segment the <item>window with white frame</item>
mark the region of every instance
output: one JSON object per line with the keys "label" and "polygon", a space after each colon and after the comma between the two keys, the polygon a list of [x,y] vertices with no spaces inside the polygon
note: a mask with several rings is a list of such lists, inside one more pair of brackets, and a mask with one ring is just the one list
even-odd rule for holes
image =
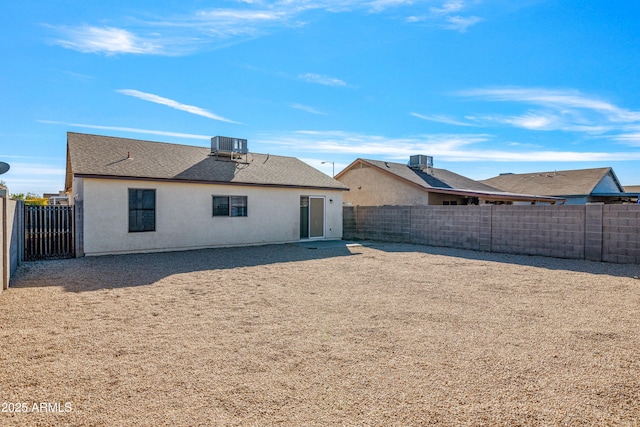
{"label": "window with white frame", "polygon": [[248,216],[247,211],[247,196],[222,196],[214,195],[212,197],[213,211],[212,216],[240,217],[244,217]]}

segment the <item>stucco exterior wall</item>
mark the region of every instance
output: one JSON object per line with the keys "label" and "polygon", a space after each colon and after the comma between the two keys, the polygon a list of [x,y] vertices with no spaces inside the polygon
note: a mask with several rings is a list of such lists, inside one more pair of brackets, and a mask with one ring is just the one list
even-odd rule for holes
{"label": "stucco exterior wall", "polygon": [[364,167],[357,167],[349,170],[339,177],[339,181],[349,187],[351,191],[344,193],[344,201],[355,206],[411,205],[417,206],[428,205],[430,194],[410,185],[404,184],[399,180],[380,171],[374,168],[362,165]]}
{"label": "stucco exterior wall", "polygon": [[5,197],[0,197],[0,222],[2,222],[2,226],[0,226],[0,292],[9,287],[11,278],[18,266],[23,261],[24,246],[23,236],[24,206],[23,202],[9,199]]}
{"label": "stucco exterior wall", "polygon": [[444,205],[447,201],[449,205],[451,202],[455,202],[459,205],[463,204],[465,198],[461,196],[449,194],[434,193],[429,193],[429,205]]}
{"label": "stucco exterior wall", "polygon": [[[225,246],[294,242],[300,240],[300,196],[325,196],[325,239],[338,239],[342,238],[342,191],[278,188],[200,184],[174,183],[85,178],[78,190],[75,202],[82,205],[81,229],[83,253],[87,255],[180,250]],[[156,231],[132,233],[128,232],[128,192],[130,188],[156,190]],[[212,217],[212,195],[247,196],[248,217]]]}

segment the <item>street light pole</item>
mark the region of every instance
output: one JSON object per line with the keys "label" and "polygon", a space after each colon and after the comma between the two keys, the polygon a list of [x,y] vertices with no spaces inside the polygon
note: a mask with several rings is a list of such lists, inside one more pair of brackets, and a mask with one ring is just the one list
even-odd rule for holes
{"label": "street light pole", "polygon": [[322,161],[321,164],[325,164],[329,163],[332,164],[332,178],[334,178],[335,174],[335,162],[329,161]]}

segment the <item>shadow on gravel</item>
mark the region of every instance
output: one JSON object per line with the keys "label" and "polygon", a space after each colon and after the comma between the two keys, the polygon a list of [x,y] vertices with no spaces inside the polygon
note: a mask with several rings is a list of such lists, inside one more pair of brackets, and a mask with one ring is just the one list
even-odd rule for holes
{"label": "shadow on gravel", "polygon": [[[370,241],[355,244],[345,241],[309,241],[299,243],[246,247],[223,248],[144,254],[115,255],[61,260],[29,262],[22,264],[12,278],[10,288],[61,286],[68,292],[80,292],[149,285],[171,275],[194,272],[280,264],[357,255],[361,245],[383,252],[408,252],[535,267],[542,268],[621,277],[640,276],[640,264],[616,264],[523,255],[517,255],[481,252],[451,248]],[[380,262],[386,262],[382,256]]]}
{"label": "shadow on gravel", "polygon": [[512,264],[550,269],[551,270],[561,270],[601,275],[607,275],[619,277],[640,277],[640,264],[621,264],[571,259],[556,258],[532,255],[520,255],[484,252],[452,248],[408,244],[371,241],[359,242],[369,247],[385,252],[417,252],[432,255],[438,255],[477,260]]}
{"label": "shadow on gravel", "polygon": [[110,255],[59,260],[28,262],[21,265],[11,280],[10,287],[17,288],[32,287],[63,286],[66,291],[73,292],[95,291],[96,290],[150,285],[165,277],[176,274],[223,269],[230,269],[282,263],[287,263],[354,255],[358,254],[357,249],[350,249],[348,242],[340,241],[325,242],[304,242],[293,244],[286,244],[246,247],[220,248],[185,251],[142,254]]}

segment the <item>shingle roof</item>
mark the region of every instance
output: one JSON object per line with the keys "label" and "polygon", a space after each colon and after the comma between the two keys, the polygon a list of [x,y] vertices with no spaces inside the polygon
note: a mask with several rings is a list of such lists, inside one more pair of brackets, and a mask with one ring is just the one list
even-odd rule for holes
{"label": "shingle roof", "polygon": [[142,178],[181,181],[294,187],[306,187],[347,190],[346,186],[296,158],[265,154],[249,153],[241,159],[232,161],[228,158],[212,156],[210,148],[96,135],[67,132],[68,151],[66,188],[70,188],[72,175],[110,177]]}
{"label": "shingle roof", "polygon": [[545,172],[540,172],[521,174],[505,174],[481,181],[482,182],[504,191],[517,192],[524,192],[548,195],[560,196],[583,195],[590,195],[596,187],[608,173],[612,173],[611,167],[601,168]]}
{"label": "shingle roof", "polygon": [[362,159],[366,162],[400,177],[426,188],[435,188],[454,189],[478,191],[492,192],[501,191],[495,188],[444,169],[432,168],[428,168],[428,173],[423,171],[410,168],[406,164],[374,160]]}
{"label": "shingle roof", "polygon": [[539,201],[555,203],[565,199],[528,193],[520,193],[503,191],[485,184],[444,169],[430,168],[426,171],[413,169],[406,164],[358,158],[350,165],[336,175],[336,179],[340,179],[343,174],[360,163],[367,164],[393,175],[401,180],[418,186],[427,191],[439,193],[454,194],[471,197],[480,197],[489,200],[518,201]]}

